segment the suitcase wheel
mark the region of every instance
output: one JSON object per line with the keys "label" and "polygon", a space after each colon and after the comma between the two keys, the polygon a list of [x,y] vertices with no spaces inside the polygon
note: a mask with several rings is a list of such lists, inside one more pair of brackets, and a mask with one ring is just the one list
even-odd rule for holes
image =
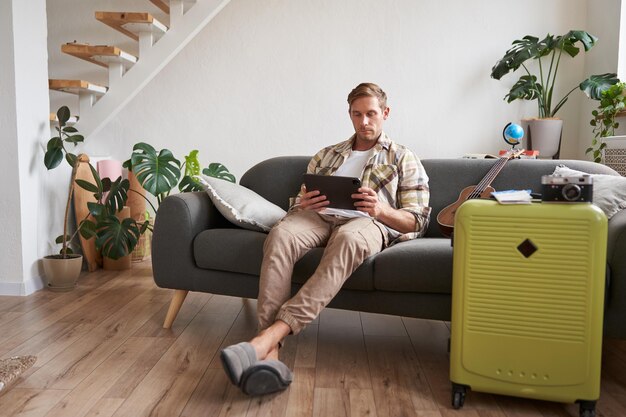
{"label": "suitcase wheel", "polygon": [[579,403],[580,417],[595,417],[596,415],[596,409],[595,411],[596,402],[594,401],[579,401]]}
{"label": "suitcase wheel", "polygon": [[451,398],[452,405],[454,409],[460,409],[464,404],[467,388],[461,384],[452,383]]}

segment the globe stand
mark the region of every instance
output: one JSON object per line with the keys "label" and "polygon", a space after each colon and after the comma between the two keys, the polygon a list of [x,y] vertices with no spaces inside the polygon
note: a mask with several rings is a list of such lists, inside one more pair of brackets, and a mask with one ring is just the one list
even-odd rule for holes
{"label": "globe stand", "polygon": [[522,139],[524,135],[524,131],[521,126],[510,122],[503,128],[502,136],[505,142],[509,145],[511,145],[511,151],[516,151],[515,147],[520,144]]}

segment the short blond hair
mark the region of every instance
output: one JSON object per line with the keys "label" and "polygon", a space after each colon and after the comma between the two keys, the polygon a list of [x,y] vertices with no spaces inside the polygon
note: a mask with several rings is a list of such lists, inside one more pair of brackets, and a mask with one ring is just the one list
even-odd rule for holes
{"label": "short blond hair", "polygon": [[373,97],[377,98],[382,111],[387,108],[387,96],[385,92],[377,85],[373,83],[361,83],[352,90],[349,94],[347,100],[349,104],[349,109],[351,109],[351,105],[357,98],[364,97]]}

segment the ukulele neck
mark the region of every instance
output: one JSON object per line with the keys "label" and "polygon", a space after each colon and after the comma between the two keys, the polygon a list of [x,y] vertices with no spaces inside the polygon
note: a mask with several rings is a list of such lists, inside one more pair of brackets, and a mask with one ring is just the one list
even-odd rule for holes
{"label": "ukulele neck", "polygon": [[469,195],[468,199],[479,198],[484,191],[488,188],[510,158],[510,156],[503,156],[494,164],[487,174],[475,188],[473,192]]}

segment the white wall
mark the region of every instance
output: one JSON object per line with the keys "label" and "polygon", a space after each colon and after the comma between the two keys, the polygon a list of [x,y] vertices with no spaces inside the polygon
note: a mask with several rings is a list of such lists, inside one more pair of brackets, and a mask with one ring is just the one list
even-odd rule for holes
{"label": "white wall", "polygon": [[3,58],[3,63],[0,67],[0,130],[3,136],[2,143],[7,148],[1,153],[0,163],[3,168],[3,183],[5,187],[0,205],[0,226],[2,231],[0,265],[0,294],[28,294],[43,286],[39,260],[42,255],[40,244],[40,226],[48,221],[48,212],[45,206],[40,204],[43,187],[42,180],[43,156],[40,145],[49,136],[47,88],[47,52],[45,0],[32,0],[28,2],[13,0],[0,2],[0,54]]}
{"label": "white wall", "polygon": [[[587,30],[592,33],[600,39],[594,48],[585,55],[585,74],[617,73],[621,80],[626,80],[626,74],[618,72],[618,62],[626,59],[622,53],[621,58],[619,49],[620,39],[620,22],[622,13],[621,0],[602,0],[602,7],[598,7],[596,2],[590,1],[587,5]],[[592,145],[593,133],[589,122],[593,118],[591,112],[599,105],[598,101],[590,100],[583,100],[580,105],[579,122],[579,137],[578,156],[582,159],[592,159],[590,155],[585,155],[585,150]],[[626,66],[626,62],[620,65]]]}
{"label": "white wall", "polygon": [[[376,81],[388,92],[392,113],[386,129],[394,139],[413,148],[423,158],[459,156],[467,152],[496,152],[504,146],[500,134],[505,123],[536,115],[536,102],[507,104],[502,98],[518,77],[509,75],[498,81],[489,78],[491,68],[515,40],[529,33],[541,37],[547,33],[562,34],[571,29],[587,29],[587,0],[516,1],[488,0],[477,2],[454,0],[444,2],[401,0],[391,2],[346,0],[338,1],[275,0],[262,2],[234,0],[110,123],[84,146],[90,154],[108,154],[121,159],[127,158],[134,143],[142,141],[170,149],[180,158],[194,148],[199,149],[202,162],[221,161],[239,177],[250,165],[270,156],[296,154],[310,155],[327,144],[342,140],[351,134],[351,126],[347,117],[345,96],[360,81]],[[106,82],[106,70],[58,53],[61,43],[74,40],[101,43],[117,39],[114,31],[92,19],[95,9],[106,10],[124,9],[122,1],[108,0],[77,2],[70,0],[49,0],[49,45],[51,77],[64,77],[76,72],[83,78]],[[580,109],[584,94],[575,92],[559,114],[565,121],[562,158],[581,157],[579,142]],[[586,78],[584,53],[561,64],[559,92],[565,92]],[[134,1],[126,8],[159,13],[149,2]],[[618,36],[610,23],[600,44]],[[76,103],[71,96],[60,102],[57,95],[52,102],[53,110],[63,103]],[[82,34],[63,18],[69,9]],[[119,38],[129,50],[133,43]],[[614,70],[601,68],[599,72]]]}

